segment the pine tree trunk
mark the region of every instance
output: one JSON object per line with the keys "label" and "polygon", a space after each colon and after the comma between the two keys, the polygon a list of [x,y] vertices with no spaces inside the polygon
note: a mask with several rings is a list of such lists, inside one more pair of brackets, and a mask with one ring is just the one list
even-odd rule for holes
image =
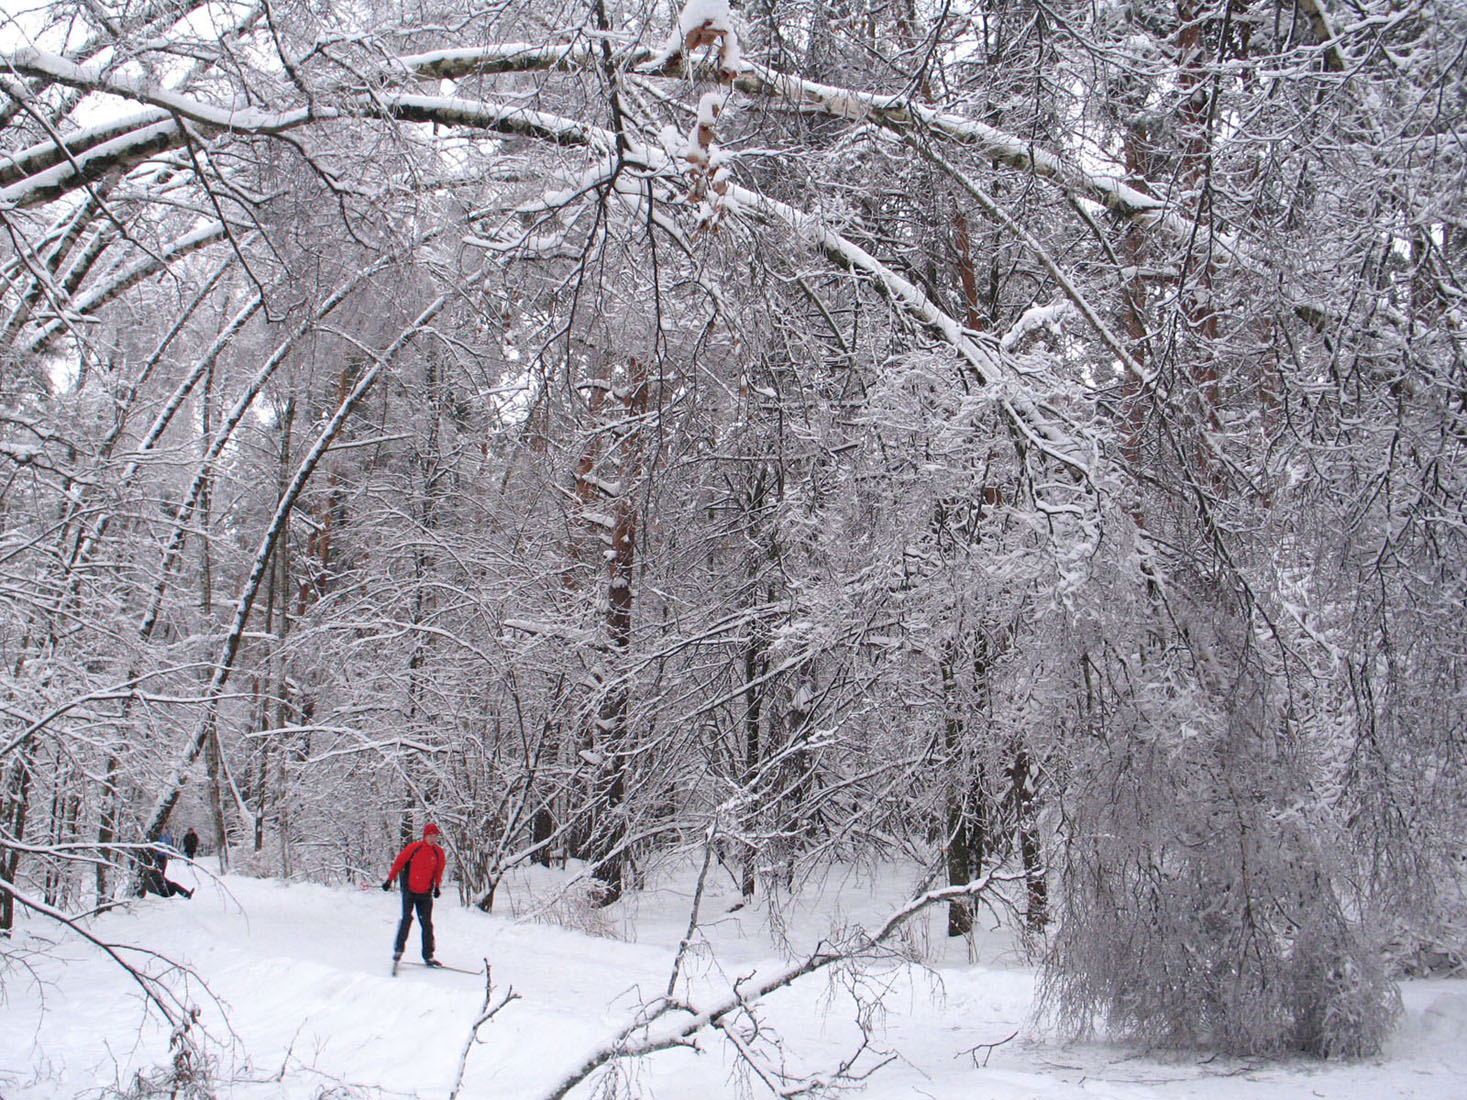
{"label": "pine tree trunk", "polygon": [[[621,436],[622,455],[619,490],[614,501],[611,543],[607,564],[608,600],[606,631],[613,653],[618,659],[626,653],[631,643],[638,512],[636,488],[641,476],[642,420],[647,412],[648,390],[644,363],[634,357],[629,361],[628,382],[622,394],[625,427]],[[620,678],[603,698],[597,713],[597,731],[602,741],[595,805],[603,818],[595,836],[596,848],[593,873],[601,888],[600,904],[610,904],[619,899],[626,886],[627,861],[625,813],[629,690]]]}

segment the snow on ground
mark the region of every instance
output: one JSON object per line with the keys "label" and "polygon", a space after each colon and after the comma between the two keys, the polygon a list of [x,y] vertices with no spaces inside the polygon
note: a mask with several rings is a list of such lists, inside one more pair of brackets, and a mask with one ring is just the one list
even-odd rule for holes
{"label": "snow on ground", "polygon": [[[106,942],[147,949],[128,958],[168,977],[200,1009],[218,1095],[246,1100],[446,1097],[455,1084],[470,1027],[484,1000],[483,976],[409,967],[389,977],[390,942],[400,908],[397,894],[230,876],[213,880],[177,860],[169,876],[198,888],[193,900],[144,899],[91,921],[87,930]],[[1152,1056],[1109,1045],[1063,1043],[1029,1021],[1036,975],[1004,933],[991,930],[977,938],[973,963],[964,944],[943,937],[944,912],[937,908],[915,922],[903,945],[922,965],[888,962],[854,983],[872,1004],[872,1050],[894,1057],[866,1082],[866,1097],[1013,1100],[1292,1100],[1298,1096],[1345,1100],[1458,1100],[1467,1095],[1467,981],[1435,980],[1404,984],[1405,1016],[1383,1057],[1356,1063],[1220,1059],[1197,1055]],[[666,988],[672,959],[686,927],[694,874],[673,874],[610,913],[554,902],[558,875],[540,871],[505,885],[492,916],[466,910],[445,898],[435,907],[440,959],[470,968],[490,960],[496,1002],[511,986],[517,997],[483,1027],[465,1065],[460,1097],[537,1098]],[[168,1032],[143,1012],[140,989],[93,945],[33,919],[5,947],[0,979],[0,1100],[109,1096],[168,1063]],[[794,902],[743,907],[727,874],[710,879],[702,933],[678,992],[707,998],[757,969],[778,967],[790,949],[808,948],[838,925],[873,927],[901,903],[914,883],[909,873],[832,877]],[[860,1035],[846,977],[816,973],[769,997],[760,1010],[769,1055],[790,1072],[826,1073],[856,1050]],[[717,1034],[703,1034],[696,1051],[679,1048],[621,1066],[623,1095],[705,1100],[767,1094]],[[583,1084],[572,1096],[590,1097],[596,1086]],[[406,958],[417,958],[416,928]],[[868,1052],[857,1069],[879,1060]]]}

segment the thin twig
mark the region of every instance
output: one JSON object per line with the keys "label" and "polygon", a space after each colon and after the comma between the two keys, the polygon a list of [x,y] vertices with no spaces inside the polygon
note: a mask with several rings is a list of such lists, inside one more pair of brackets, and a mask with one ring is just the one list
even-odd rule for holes
{"label": "thin twig", "polygon": [[520,995],[515,993],[511,985],[497,1005],[493,1003],[492,969],[487,958],[484,958],[485,993],[480,1013],[472,1025],[460,1055],[455,1082],[449,1096],[449,1100],[457,1100],[463,1081],[469,1054],[478,1037],[479,1029],[488,1022],[511,1001],[520,999]]}

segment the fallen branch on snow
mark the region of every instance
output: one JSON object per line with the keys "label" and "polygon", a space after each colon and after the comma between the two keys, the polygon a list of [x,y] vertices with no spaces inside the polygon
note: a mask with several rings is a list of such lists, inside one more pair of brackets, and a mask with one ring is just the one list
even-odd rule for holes
{"label": "fallen branch on snow", "polygon": [[570,1091],[603,1066],[616,1061],[693,1045],[694,1036],[709,1026],[728,1034],[729,1016],[748,1009],[769,994],[805,976],[872,951],[890,938],[907,920],[931,906],[978,895],[1006,877],[990,873],[971,883],[932,890],[913,898],[893,913],[874,934],[858,936],[851,944],[840,948],[823,943],[806,957],[783,968],[763,980],[736,983],[728,996],[703,1008],[667,996],[655,1000],[611,1039],[595,1048],[543,1095],[545,1100],[562,1100]]}

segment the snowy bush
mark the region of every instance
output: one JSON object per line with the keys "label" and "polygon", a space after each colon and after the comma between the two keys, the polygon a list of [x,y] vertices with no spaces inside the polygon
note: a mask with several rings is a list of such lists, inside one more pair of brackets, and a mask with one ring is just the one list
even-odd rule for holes
{"label": "snowy bush", "polygon": [[1292,1027],[1288,1046],[1319,1057],[1362,1057],[1377,1054],[1400,1011],[1399,994],[1387,975],[1378,945],[1349,926],[1327,894],[1320,894],[1311,920],[1298,930],[1288,954],[1283,976],[1287,986],[1287,1017]]}
{"label": "snowy bush", "polygon": [[191,1008],[186,1017],[175,1026],[169,1039],[170,1059],[168,1063],[147,1071],[137,1071],[127,1087],[106,1094],[116,1100],[212,1100],[219,1095],[216,1060],[204,1050],[194,1032],[199,1016],[198,1008]]}
{"label": "snowy bush", "polygon": [[600,885],[588,880],[583,880],[554,891],[545,903],[533,911],[533,920],[598,937],[611,938],[616,936],[616,928],[607,909],[599,900]]}
{"label": "snowy bush", "polygon": [[1204,1047],[1243,1055],[1295,1051],[1323,1057],[1362,1057],[1378,1052],[1399,1010],[1398,994],[1386,975],[1379,938],[1365,923],[1348,915],[1333,886],[1332,867],[1318,841],[1322,823],[1288,809],[1292,771],[1284,759],[1254,760],[1221,789],[1211,783],[1218,756],[1237,741],[1194,737],[1141,739],[1103,751],[1079,797],[1070,803],[1061,920],[1044,980],[1044,1004],[1072,1034],[1086,1034],[1099,1027],[1116,1038],[1175,1047]]}

